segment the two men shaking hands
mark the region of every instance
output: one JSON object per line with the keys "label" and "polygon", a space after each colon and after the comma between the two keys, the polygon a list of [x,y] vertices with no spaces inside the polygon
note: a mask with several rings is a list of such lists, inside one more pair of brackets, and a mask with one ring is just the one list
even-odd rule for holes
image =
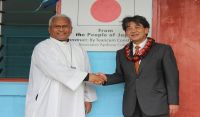
{"label": "two men shaking hands", "polygon": [[107,82],[107,78],[105,74],[101,73],[95,73],[97,74],[91,73],[90,72],[88,81],[95,84],[100,85],[105,84],[103,83]]}

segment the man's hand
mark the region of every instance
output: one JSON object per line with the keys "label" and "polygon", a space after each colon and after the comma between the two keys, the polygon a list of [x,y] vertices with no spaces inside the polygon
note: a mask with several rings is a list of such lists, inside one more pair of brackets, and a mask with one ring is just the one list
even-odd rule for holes
{"label": "man's hand", "polygon": [[169,109],[170,117],[172,116],[173,117],[178,110],[179,109],[179,105],[169,105]]}
{"label": "man's hand", "polygon": [[100,85],[104,83],[105,81],[106,83],[106,79],[100,75],[98,75],[90,73],[89,76],[89,82]]}
{"label": "man's hand", "polygon": [[96,73],[96,75],[100,76],[106,80],[107,82],[107,78],[105,74],[101,73]]}
{"label": "man's hand", "polygon": [[85,102],[85,113],[87,114],[91,111],[92,105],[92,103],[90,102]]}

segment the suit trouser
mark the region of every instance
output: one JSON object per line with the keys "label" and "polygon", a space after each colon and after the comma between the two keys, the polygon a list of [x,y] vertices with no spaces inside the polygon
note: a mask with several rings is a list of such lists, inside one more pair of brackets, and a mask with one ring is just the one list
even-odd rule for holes
{"label": "suit trouser", "polygon": [[169,117],[169,115],[168,114],[160,115],[153,116],[149,116],[143,113],[138,102],[138,99],[137,101],[134,114],[131,116],[124,116],[127,117]]}

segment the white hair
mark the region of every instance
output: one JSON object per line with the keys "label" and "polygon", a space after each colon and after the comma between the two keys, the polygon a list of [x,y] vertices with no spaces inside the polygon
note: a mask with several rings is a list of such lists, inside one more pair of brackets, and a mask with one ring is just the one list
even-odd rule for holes
{"label": "white hair", "polygon": [[49,19],[49,28],[51,26],[54,19],[59,18],[66,18],[70,23],[71,25],[71,19],[67,16],[63,14],[57,14],[53,16]]}

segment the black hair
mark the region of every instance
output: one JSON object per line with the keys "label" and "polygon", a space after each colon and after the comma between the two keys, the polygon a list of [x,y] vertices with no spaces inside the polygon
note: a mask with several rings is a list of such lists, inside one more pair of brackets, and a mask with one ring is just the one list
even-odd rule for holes
{"label": "black hair", "polygon": [[129,23],[131,22],[135,22],[134,23],[143,25],[144,28],[150,28],[150,26],[148,22],[145,17],[137,15],[136,15],[132,17],[125,17],[122,21],[122,27],[125,32],[127,28]]}

